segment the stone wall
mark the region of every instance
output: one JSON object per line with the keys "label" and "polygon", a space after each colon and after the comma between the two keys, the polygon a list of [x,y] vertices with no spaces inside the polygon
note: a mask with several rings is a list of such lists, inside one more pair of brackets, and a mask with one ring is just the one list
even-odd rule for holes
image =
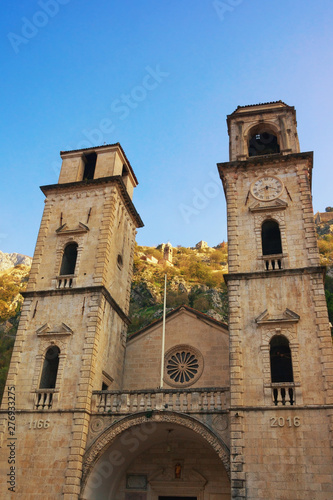
{"label": "stone wall", "polygon": [[[182,308],[179,313],[169,318],[166,323],[165,348],[166,356],[170,349],[176,346],[190,346],[197,350],[200,356],[199,367],[203,369],[200,378],[188,387],[225,387],[229,385],[229,364],[228,335],[227,331],[223,326],[215,325],[207,319],[207,321],[198,318],[193,314]],[[162,323],[159,322],[128,341],[125,360],[123,389],[136,389],[155,388],[160,386],[160,374],[162,339]],[[164,388],[173,387],[165,378]]]}
{"label": "stone wall", "polygon": [[328,416],[330,412],[326,410],[295,409],[285,409],[281,411],[252,412],[247,414],[244,424],[244,470],[246,474],[247,500],[271,499],[278,500],[290,499],[297,500],[311,499],[322,500],[330,500],[332,496],[332,451],[327,445],[330,441],[328,425]]}

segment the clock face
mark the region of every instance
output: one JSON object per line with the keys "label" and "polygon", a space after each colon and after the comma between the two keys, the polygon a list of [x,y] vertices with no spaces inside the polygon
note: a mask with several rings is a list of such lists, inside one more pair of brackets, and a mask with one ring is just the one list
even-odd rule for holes
{"label": "clock face", "polygon": [[282,193],[284,187],[282,181],[276,177],[272,176],[266,176],[260,178],[251,185],[251,192],[253,196],[257,199],[261,201],[269,201],[279,197]]}

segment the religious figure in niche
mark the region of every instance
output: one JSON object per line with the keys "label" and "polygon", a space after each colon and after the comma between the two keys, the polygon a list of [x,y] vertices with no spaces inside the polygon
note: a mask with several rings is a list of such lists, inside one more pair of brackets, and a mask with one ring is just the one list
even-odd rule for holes
{"label": "religious figure in niche", "polygon": [[181,477],[182,468],[180,463],[177,463],[175,466],[175,479],[180,479]]}

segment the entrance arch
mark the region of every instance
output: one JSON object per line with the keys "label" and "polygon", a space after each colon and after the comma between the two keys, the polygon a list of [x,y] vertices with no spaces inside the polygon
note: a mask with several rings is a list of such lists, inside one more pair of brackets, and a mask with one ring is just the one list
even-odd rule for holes
{"label": "entrance arch", "polygon": [[204,500],[216,492],[216,500],[230,500],[229,461],[229,450],[225,443],[205,425],[191,416],[169,412],[156,412],[148,416],[144,413],[129,416],[112,425],[101,434],[86,452],[83,463],[82,500],[116,500],[138,499],[149,500],[157,500],[161,496],[197,497],[198,500]]}

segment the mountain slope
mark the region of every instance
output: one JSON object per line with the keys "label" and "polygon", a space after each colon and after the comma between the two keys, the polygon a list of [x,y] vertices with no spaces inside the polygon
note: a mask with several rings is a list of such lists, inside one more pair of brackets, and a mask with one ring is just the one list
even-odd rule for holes
{"label": "mountain slope", "polygon": [[9,268],[0,272],[0,397],[1,397],[6,379],[11,356],[20,315],[20,311],[23,300],[21,292],[25,290],[30,270],[30,267],[22,264]]}
{"label": "mountain slope", "polygon": [[220,321],[227,321],[227,290],[222,276],[227,270],[227,244],[223,243],[216,248],[205,248],[201,249],[178,247],[173,249],[172,264],[163,258],[163,254],[159,248],[145,247],[136,246],[134,261],[134,271],[132,283],[130,309],[131,324],[129,330],[129,334],[145,326],[156,319],[162,317],[165,273],[167,277],[167,288],[166,301],[167,309],[171,310],[181,304],[185,304],[201,311]]}
{"label": "mountain slope", "polygon": [[32,258],[18,253],[4,253],[0,251],[0,272],[5,270],[10,269],[18,265],[31,266],[32,260]]}

